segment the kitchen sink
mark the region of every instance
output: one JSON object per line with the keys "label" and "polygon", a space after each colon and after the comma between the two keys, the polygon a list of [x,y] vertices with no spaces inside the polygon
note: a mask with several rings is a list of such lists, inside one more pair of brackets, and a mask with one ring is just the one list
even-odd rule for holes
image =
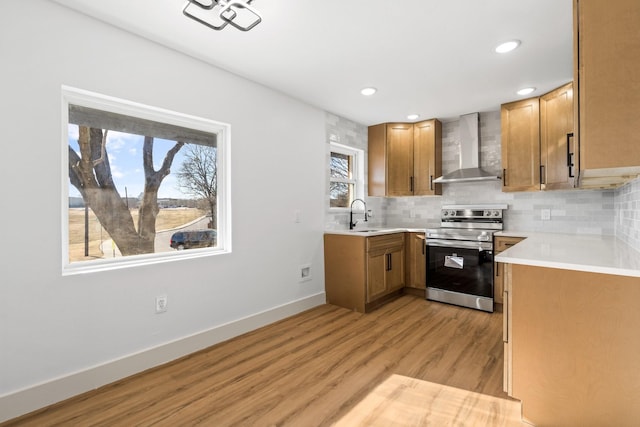
{"label": "kitchen sink", "polygon": [[377,229],[367,229],[365,230],[351,230],[352,232],[361,233],[376,232],[381,230]]}

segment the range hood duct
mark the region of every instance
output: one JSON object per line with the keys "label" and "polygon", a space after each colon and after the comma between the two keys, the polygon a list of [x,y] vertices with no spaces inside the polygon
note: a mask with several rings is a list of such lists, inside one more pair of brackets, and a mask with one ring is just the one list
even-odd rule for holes
{"label": "range hood duct", "polygon": [[435,179],[433,183],[449,183],[462,182],[485,181],[494,181],[502,178],[480,168],[479,131],[479,113],[472,113],[460,116],[459,124],[460,146],[460,165],[459,169]]}

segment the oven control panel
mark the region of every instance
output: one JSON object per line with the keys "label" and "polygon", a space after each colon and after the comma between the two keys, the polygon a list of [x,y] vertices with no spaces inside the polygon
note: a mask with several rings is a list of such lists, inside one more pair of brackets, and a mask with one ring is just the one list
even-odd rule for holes
{"label": "oven control panel", "polygon": [[443,209],[441,212],[441,217],[444,219],[450,218],[453,219],[470,219],[485,218],[489,218],[502,219],[502,209],[476,209],[478,210],[470,209]]}

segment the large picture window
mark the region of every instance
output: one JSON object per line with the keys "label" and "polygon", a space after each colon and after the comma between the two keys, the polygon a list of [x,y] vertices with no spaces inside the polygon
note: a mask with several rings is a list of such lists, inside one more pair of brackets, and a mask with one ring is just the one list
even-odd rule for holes
{"label": "large picture window", "polygon": [[221,123],[69,88],[63,88],[64,112],[64,164],[63,243],[63,270],[69,272],[102,269],[226,252],[230,250],[230,229],[228,225],[228,144],[229,126]]}

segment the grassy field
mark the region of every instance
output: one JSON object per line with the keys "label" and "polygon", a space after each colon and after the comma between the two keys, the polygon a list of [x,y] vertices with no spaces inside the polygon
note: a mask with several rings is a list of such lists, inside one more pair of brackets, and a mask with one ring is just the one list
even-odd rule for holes
{"label": "grassy field", "polygon": [[[69,258],[71,262],[84,260],[104,258],[100,246],[101,242],[111,238],[108,234],[101,226],[93,212],[89,209],[89,257],[84,256],[85,213],[84,208],[73,208],[69,210]],[[177,208],[175,209],[161,209],[158,215],[156,223],[156,230],[158,231],[170,229],[181,226],[205,215],[204,211],[193,208]],[[136,209],[132,209],[131,212],[134,222],[137,228],[138,212]]]}

